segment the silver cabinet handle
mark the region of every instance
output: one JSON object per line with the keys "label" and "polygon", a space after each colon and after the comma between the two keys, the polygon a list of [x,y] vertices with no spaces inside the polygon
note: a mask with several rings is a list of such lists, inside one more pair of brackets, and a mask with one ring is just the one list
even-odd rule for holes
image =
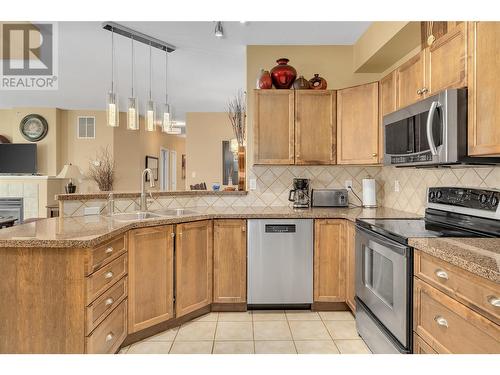
{"label": "silver cabinet handle", "polygon": [[447,272],[446,272],[443,270],[438,269],[435,273],[437,277],[443,279],[448,280],[449,278]]}
{"label": "silver cabinet handle", "polygon": [[114,299],[111,297],[110,297],[106,299],[105,302],[105,306],[108,306],[113,304],[114,303]]}
{"label": "silver cabinet handle", "polygon": [[423,94],[428,92],[429,90],[429,89],[425,87],[421,89],[421,93]]}
{"label": "silver cabinet handle", "polygon": [[434,156],[437,155],[437,151],[433,137],[432,130],[433,120],[435,112],[439,103],[437,101],[433,101],[429,110],[429,111],[426,124],[426,132],[428,144],[432,155]]}
{"label": "silver cabinet handle", "polygon": [[422,89],[417,89],[416,93],[419,95],[423,94],[422,93]]}
{"label": "silver cabinet handle", "polygon": [[106,336],[105,340],[107,341],[105,342],[111,341],[114,337],[114,336],[113,332],[109,332]]}
{"label": "silver cabinet handle", "polygon": [[109,254],[113,252],[113,247],[109,246],[111,247],[109,247],[105,250],[105,254]]}
{"label": "silver cabinet handle", "polygon": [[105,273],[104,277],[105,279],[109,279],[113,277],[114,275],[112,271],[107,271],[109,272]]}
{"label": "silver cabinet handle", "polygon": [[488,302],[492,305],[496,307],[500,307],[500,298],[497,297],[492,295],[488,297]]}
{"label": "silver cabinet handle", "polygon": [[440,316],[436,316],[434,319],[439,326],[442,326],[448,328],[448,323],[446,319],[444,317]]}

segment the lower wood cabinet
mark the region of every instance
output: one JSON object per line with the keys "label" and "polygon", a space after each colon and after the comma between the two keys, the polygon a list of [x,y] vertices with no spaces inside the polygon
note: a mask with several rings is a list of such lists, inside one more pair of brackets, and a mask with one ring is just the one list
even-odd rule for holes
{"label": "lower wood cabinet", "polygon": [[247,279],[247,249],[246,226],[246,220],[234,219],[226,220],[214,220],[214,242],[213,267],[214,271],[213,280],[213,303],[246,303]]}
{"label": "lower wood cabinet", "polygon": [[198,221],[180,224],[177,225],[176,236],[176,257],[175,261],[176,273],[176,317],[180,317],[203,307],[210,305],[212,301],[212,275],[213,253],[213,225],[211,220]]}
{"label": "lower wood cabinet", "polygon": [[438,353],[434,350],[433,350],[431,346],[427,344],[424,340],[420,338],[417,334],[413,333],[413,354],[436,354]]}
{"label": "lower wood cabinet", "polygon": [[353,222],[346,220],[346,239],[345,243],[346,251],[346,302],[350,309],[355,313],[355,225]]}
{"label": "lower wood cabinet", "polygon": [[345,219],[316,219],[314,227],[314,302],[345,302],[346,298],[346,260]]}
{"label": "lower wood cabinet", "polygon": [[173,283],[174,273],[173,264],[174,254],[173,225],[167,225],[130,230],[128,239],[129,253],[129,263],[128,332],[133,333],[170,319],[174,317],[174,308]]}

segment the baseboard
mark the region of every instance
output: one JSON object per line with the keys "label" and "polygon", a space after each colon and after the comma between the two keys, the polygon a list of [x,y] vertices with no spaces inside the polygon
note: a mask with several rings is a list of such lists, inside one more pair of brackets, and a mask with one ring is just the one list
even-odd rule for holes
{"label": "baseboard", "polygon": [[313,311],[350,311],[350,309],[346,303],[344,302],[313,302],[311,309]]}
{"label": "baseboard", "polygon": [[247,305],[246,301],[241,303],[212,303],[211,307],[211,311],[216,312],[242,312],[247,311]]}

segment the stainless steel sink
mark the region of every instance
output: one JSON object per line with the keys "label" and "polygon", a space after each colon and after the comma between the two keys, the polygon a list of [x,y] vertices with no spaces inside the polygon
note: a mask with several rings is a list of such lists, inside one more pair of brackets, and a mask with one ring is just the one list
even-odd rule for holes
{"label": "stainless steel sink", "polygon": [[118,213],[113,215],[113,219],[117,221],[132,221],[163,217],[164,215],[158,214],[160,213],[146,212],[132,212],[130,213]]}
{"label": "stainless steel sink", "polygon": [[161,215],[162,216],[176,216],[189,215],[198,214],[198,212],[196,211],[182,208],[179,208],[175,209],[165,209],[155,210],[154,212]]}

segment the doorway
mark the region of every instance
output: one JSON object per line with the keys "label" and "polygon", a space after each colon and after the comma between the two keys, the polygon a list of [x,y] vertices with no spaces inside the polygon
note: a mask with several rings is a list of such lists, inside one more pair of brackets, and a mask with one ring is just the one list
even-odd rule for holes
{"label": "doorway", "polygon": [[160,190],[163,191],[168,191],[169,189],[170,183],[169,179],[170,173],[170,155],[169,150],[163,147],[160,147],[160,171],[159,175],[160,181]]}

